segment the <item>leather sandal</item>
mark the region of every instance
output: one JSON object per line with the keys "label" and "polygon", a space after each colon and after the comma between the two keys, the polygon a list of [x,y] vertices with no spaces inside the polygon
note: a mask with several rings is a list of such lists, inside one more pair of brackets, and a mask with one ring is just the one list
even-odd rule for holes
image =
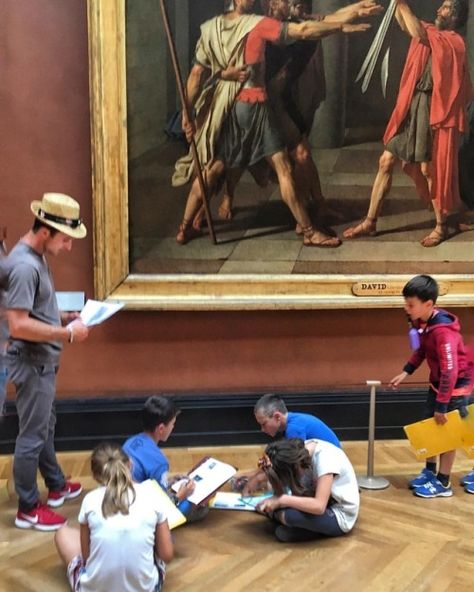
{"label": "leather sandal", "polygon": [[[325,235],[325,234],[316,230],[311,225],[302,229],[304,237],[303,240],[303,245],[308,247],[331,248],[337,248],[342,244],[341,240],[337,237]],[[316,241],[312,240],[315,234],[319,234],[322,238]]]}
{"label": "leather sandal", "polygon": [[[371,218],[367,216],[360,221],[357,225],[346,229],[343,233],[344,238],[351,239],[367,236],[373,237],[377,235],[376,226],[377,218]],[[367,221],[371,227],[374,227],[369,229],[364,229],[364,225]]]}
{"label": "leather sandal", "polygon": [[189,221],[183,220],[179,227],[178,232],[176,236],[176,240],[178,244],[184,245],[194,238],[200,235],[201,233],[198,229],[194,228],[193,224]]}
{"label": "leather sandal", "polygon": [[423,238],[420,242],[421,245],[427,248],[435,247],[442,243],[448,238],[447,225],[445,224],[437,224],[430,234]]}

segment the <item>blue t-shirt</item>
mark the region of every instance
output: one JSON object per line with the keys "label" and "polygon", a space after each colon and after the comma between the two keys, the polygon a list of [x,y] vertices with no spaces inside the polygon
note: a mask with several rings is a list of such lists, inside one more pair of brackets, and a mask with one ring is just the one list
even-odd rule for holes
{"label": "blue t-shirt", "polygon": [[132,461],[132,476],[134,480],[139,483],[148,479],[154,479],[162,486],[165,491],[168,489],[168,478],[169,464],[168,460],[161,450],[151,437],[145,433],[141,433],[128,438],[122,448]]}
{"label": "blue t-shirt", "polygon": [[300,438],[304,440],[314,439],[326,441],[340,448],[341,445],[336,435],[323,421],[316,417],[309,414],[294,412],[288,412],[286,429],[284,435],[286,439],[295,438]]}

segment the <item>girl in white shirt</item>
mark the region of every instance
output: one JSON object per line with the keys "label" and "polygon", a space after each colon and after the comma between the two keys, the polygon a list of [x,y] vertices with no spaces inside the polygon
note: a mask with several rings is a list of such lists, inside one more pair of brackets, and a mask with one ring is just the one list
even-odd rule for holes
{"label": "girl in white shirt", "polygon": [[101,486],[87,494],[83,500],[79,515],[80,531],[64,526],[56,532],[55,541],[59,554],[68,567],[68,578],[73,592],[109,592],[113,590],[123,592],[160,592],[165,574],[165,562],[172,560],[173,546],[166,516],[159,506],[159,499],[150,480],[137,484],[132,482],[128,458],[118,444],[104,443],[96,447],[91,458],[92,475]]}
{"label": "girl in white shirt", "polygon": [[321,440],[309,440],[292,439],[278,441],[267,446],[265,454],[260,463],[274,489],[274,495],[261,503],[258,508],[281,524],[275,529],[275,535],[280,541],[291,542],[314,539],[323,536],[338,536],[348,533],[353,527],[358,516],[360,501],[358,485],[352,465],[343,451],[332,444]]}

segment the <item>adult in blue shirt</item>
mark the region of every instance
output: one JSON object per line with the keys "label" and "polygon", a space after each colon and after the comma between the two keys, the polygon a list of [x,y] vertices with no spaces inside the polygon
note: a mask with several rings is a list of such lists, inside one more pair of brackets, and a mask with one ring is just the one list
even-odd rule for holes
{"label": "adult in blue shirt", "polygon": [[305,413],[293,412],[288,412],[287,408],[284,402],[278,395],[270,394],[266,394],[259,399],[255,405],[254,410],[255,418],[261,427],[262,431],[272,437],[282,432],[285,439],[298,438],[305,440],[314,439],[326,441],[339,447],[342,447],[335,433],[323,421],[316,417]]}

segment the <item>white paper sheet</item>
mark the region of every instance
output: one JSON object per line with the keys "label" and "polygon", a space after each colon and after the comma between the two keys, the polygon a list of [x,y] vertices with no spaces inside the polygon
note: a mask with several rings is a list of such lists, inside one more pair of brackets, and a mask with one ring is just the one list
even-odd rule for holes
{"label": "white paper sheet", "polygon": [[59,310],[66,312],[79,311],[83,309],[85,302],[85,292],[67,291],[56,291],[56,297],[58,305]]}
{"label": "white paper sheet", "polygon": [[255,496],[243,496],[239,493],[227,492],[217,492],[215,496],[210,503],[210,507],[216,509],[222,509],[244,511],[255,511],[257,505],[267,498],[272,496],[271,492]]}
{"label": "white paper sheet", "polygon": [[198,504],[208,497],[227,481],[236,473],[236,469],[231,465],[222,462],[214,458],[208,458],[189,474],[187,479],[181,480],[172,485],[172,489],[177,492],[182,484],[191,478],[195,483],[195,491],[187,498],[191,503]]}
{"label": "white paper sheet", "polygon": [[89,327],[99,324],[109,318],[124,307],[124,303],[109,303],[88,299],[80,314],[81,319],[84,324]]}

